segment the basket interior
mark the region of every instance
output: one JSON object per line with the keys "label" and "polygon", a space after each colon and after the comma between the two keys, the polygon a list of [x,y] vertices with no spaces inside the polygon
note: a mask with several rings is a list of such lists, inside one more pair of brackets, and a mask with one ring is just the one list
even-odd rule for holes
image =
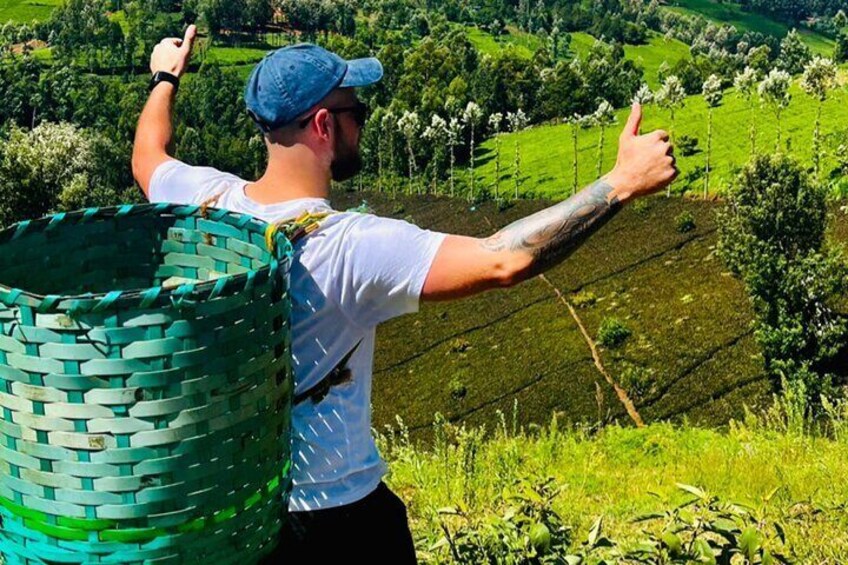
{"label": "basket interior", "polygon": [[262,268],[271,261],[263,237],[253,229],[240,228],[225,222],[194,217],[140,215],[118,217],[83,223],[64,222],[50,230],[33,230],[16,239],[0,244],[0,284],[38,295],[56,295],[71,296],[143,289],[159,286],[171,288],[187,282],[203,282]]}

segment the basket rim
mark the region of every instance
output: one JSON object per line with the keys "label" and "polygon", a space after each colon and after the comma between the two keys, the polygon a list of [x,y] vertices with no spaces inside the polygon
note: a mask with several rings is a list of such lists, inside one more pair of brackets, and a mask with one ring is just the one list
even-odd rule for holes
{"label": "basket rim", "polygon": [[44,295],[8,286],[0,282],[0,304],[10,308],[29,307],[41,314],[64,313],[71,315],[109,311],[113,306],[150,308],[166,304],[181,307],[199,299],[209,300],[252,288],[256,284],[265,283],[282,269],[289,266],[293,255],[293,246],[282,230],[273,230],[275,225],[250,215],[219,208],[171,203],[143,203],[89,208],[68,212],[62,212],[35,219],[21,221],[0,230],[0,246],[30,233],[51,231],[60,225],[72,222],[76,224],[145,215],[171,215],[182,218],[194,217],[221,222],[261,235],[267,240],[273,236],[272,260],[258,269],[252,269],[246,273],[230,274],[211,280],[166,287],[162,285],[145,288],[138,288],[77,295],[55,294]]}

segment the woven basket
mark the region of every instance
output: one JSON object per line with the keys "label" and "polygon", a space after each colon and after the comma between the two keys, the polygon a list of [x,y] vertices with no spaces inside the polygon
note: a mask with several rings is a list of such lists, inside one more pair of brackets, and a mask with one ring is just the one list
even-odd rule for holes
{"label": "woven basket", "polygon": [[83,210],[17,224],[0,232],[0,518],[0,552],[7,565],[37,563],[253,563],[271,551],[285,516],[290,490],[291,373],[288,289],[292,247],[285,235],[253,217],[203,207],[161,204]]}

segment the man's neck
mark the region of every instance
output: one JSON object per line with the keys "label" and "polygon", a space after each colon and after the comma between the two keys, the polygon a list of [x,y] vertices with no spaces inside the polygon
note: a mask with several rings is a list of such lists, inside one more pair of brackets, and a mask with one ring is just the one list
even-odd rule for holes
{"label": "man's neck", "polygon": [[271,159],[263,176],[254,183],[249,183],[245,188],[246,196],[259,204],[268,205],[301,198],[316,198],[329,199],[330,193],[330,177],[329,172],[323,169],[315,162],[308,159]]}

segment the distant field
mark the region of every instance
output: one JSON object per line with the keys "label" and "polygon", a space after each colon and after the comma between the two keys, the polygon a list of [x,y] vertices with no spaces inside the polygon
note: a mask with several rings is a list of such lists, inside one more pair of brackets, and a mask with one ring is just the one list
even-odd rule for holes
{"label": "distant field", "polygon": [[625,44],[624,49],[627,57],[641,65],[645,69],[644,77],[649,86],[654,90],[659,86],[658,73],[660,66],[666,61],[671,67],[680,60],[690,57],[689,46],[676,39],[667,40],[659,34],[652,34],[648,44],[635,46]]}
{"label": "distant field", "polygon": [[[522,192],[528,195],[559,198],[571,190],[572,147],[570,125],[537,126],[517,134],[502,135],[501,189],[513,190],[512,163],[516,139],[520,140],[522,156]],[[733,178],[734,169],[749,160],[748,137],[749,111],[745,103],[730,90],[725,92],[724,104],[715,111],[713,166],[713,190],[718,191]],[[703,186],[699,178],[687,178],[687,174],[704,165],[706,144],[707,108],[701,96],[687,98],[686,106],[677,112],[675,134],[697,137],[701,151],[691,156],[684,157],[678,153],[678,161],[682,174],[675,186],[698,192]],[[783,117],[783,137],[790,140],[792,154],[803,163],[812,163],[812,138],[816,105],[796,84],[792,88],[793,100]],[[823,131],[827,153],[823,160],[824,170],[830,170],[835,164],[834,154],[839,144],[848,140],[848,91],[841,89],[826,103],[823,118]],[[595,178],[599,129],[579,130],[579,156],[580,186],[590,182]],[[776,137],[776,120],[771,111],[757,106],[754,118],[758,125],[758,148],[763,151],[774,151]],[[618,123],[607,130],[603,169],[608,170],[614,163],[617,150],[617,136],[629,110],[618,110]],[[494,182],[493,142],[489,140],[480,149],[478,173],[484,184],[490,187]],[[651,105],[645,108],[644,132],[659,128],[671,129],[669,112]]]}
{"label": "distant field", "polygon": [[0,23],[11,21],[18,23],[28,23],[34,20],[43,20],[47,19],[55,8],[63,4],[65,0],[0,0]]}
{"label": "distant field", "polygon": [[[736,4],[726,4],[710,0],[672,0],[669,4],[669,10],[690,15],[700,15],[714,22],[732,25],[738,29],[744,31],[748,30],[781,37],[785,36],[790,29],[786,24],[771,19],[766,16],[744,11]],[[816,53],[829,56],[833,54],[835,45],[833,41],[823,35],[804,29],[798,29],[807,44]]]}
{"label": "distant field", "polygon": [[492,55],[510,47],[515,48],[520,55],[529,59],[537,49],[543,45],[543,41],[534,35],[522,32],[514,28],[508,28],[509,33],[499,37],[494,36],[485,31],[475,27],[467,27],[468,37],[477,50],[484,54],[488,54]]}
{"label": "distant field", "polygon": [[[667,40],[658,34],[652,34],[647,45],[624,45],[626,56],[635,61],[645,69],[645,80],[654,90],[658,85],[657,72],[664,61],[671,65],[689,56],[689,46],[675,39]],[[491,55],[508,48],[514,48],[518,54],[529,59],[536,48],[542,45],[541,40],[532,35],[513,30],[510,34],[497,39],[488,33],[477,28],[468,27],[468,36],[474,46],[482,53]],[[585,32],[571,32],[570,52],[575,56],[584,58],[597,40],[591,35]]]}

